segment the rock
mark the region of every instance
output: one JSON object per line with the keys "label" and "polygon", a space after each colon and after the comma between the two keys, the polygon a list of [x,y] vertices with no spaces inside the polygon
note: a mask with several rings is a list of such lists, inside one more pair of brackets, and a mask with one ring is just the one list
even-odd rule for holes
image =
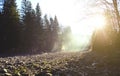
{"label": "rock", "polygon": [[10,70],[12,70],[16,69],[16,67],[11,65],[7,68]]}
{"label": "rock", "polygon": [[4,75],[7,76],[13,76],[9,73],[5,73]]}
{"label": "rock", "polygon": [[46,73],[46,76],[52,76],[52,74],[50,73]]}
{"label": "rock", "polygon": [[1,71],[0,69],[0,73],[7,73],[8,72],[7,69],[2,69]]}
{"label": "rock", "polygon": [[29,76],[29,74],[25,73],[23,74],[21,75],[23,76]]}
{"label": "rock", "polygon": [[34,75],[37,76],[54,76],[50,73],[41,72],[41,73]]}
{"label": "rock", "polygon": [[13,76],[21,76],[21,75],[18,71],[18,73]]}

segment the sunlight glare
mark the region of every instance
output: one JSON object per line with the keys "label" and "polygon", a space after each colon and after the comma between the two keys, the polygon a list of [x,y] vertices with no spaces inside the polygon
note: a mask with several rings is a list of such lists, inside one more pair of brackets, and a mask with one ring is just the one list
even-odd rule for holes
{"label": "sunlight glare", "polygon": [[97,29],[101,29],[105,26],[106,22],[105,17],[102,15],[95,15],[92,19],[91,27],[93,24],[93,28]]}
{"label": "sunlight glare", "polygon": [[96,30],[101,29],[105,26],[106,22],[104,15],[100,14],[98,15],[94,15],[87,18],[79,22],[78,25],[76,22],[76,25],[72,25],[70,26],[72,30],[73,34],[78,34],[87,35],[91,35],[95,29]]}
{"label": "sunlight glare", "polygon": [[85,50],[91,48],[89,47],[91,42],[93,32],[95,31],[93,30],[98,30],[103,29],[106,23],[104,15],[100,14],[98,15],[92,15],[92,17],[89,17],[83,20],[77,24],[75,25],[70,26],[72,31],[72,36],[71,37],[72,39],[70,43],[68,44],[70,45],[65,45],[64,47],[65,49],[73,52]]}

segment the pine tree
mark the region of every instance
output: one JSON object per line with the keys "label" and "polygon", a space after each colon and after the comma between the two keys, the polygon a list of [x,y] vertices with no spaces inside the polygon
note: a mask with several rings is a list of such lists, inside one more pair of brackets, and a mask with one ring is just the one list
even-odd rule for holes
{"label": "pine tree", "polygon": [[[44,43],[44,48],[45,52],[51,51],[51,33],[50,26],[50,22],[47,17],[47,15],[45,15],[44,18],[44,40],[45,38]],[[47,44],[50,43],[49,45]]]}
{"label": "pine tree", "polygon": [[43,35],[44,35],[43,31],[44,33],[43,28],[43,22],[42,18],[41,11],[39,4],[40,3],[37,3],[36,8],[36,20],[35,18],[36,22],[36,31],[35,35],[36,39],[35,40],[36,44],[35,42],[37,50],[39,50],[38,52],[42,52],[40,50],[43,50],[43,42],[44,40]]}
{"label": "pine tree", "polygon": [[49,36],[48,34],[49,38],[49,42],[50,44],[49,49],[50,47],[49,51],[53,51],[51,50],[53,49],[55,40],[54,39],[54,31],[53,27],[54,25],[54,21],[52,17],[50,19],[50,24],[48,28],[49,33],[48,31]]}
{"label": "pine tree", "polygon": [[23,36],[25,38],[21,38],[23,39],[22,43],[23,41],[23,45],[26,50],[26,52],[30,51],[29,52],[35,51],[33,50],[35,45],[34,46],[35,43],[34,42],[35,38],[34,40],[35,36],[34,37],[35,32],[35,26],[36,24],[35,19],[36,17],[34,9],[32,9],[32,5],[30,1],[26,0],[23,0],[22,3],[22,10],[21,8],[22,16],[22,21],[23,23],[22,24],[24,25],[24,29]]}
{"label": "pine tree", "polygon": [[4,40],[3,29],[3,15],[1,11],[0,14],[0,53],[2,49],[3,50],[4,45],[3,47]]}
{"label": "pine tree", "polygon": [[15,3],[16,0],[5,0],[3,7],[3,25],[4,39],[4,48],[7,49],[13,49],[17,48],[19,36],[19,16],[16,4],[16,1]]}
{"label": "pine tree", "polygon": [[59,28],[59,24],[57,18],[57,16],[55,16],[54,21],[53,29],[54,33],[54,40],[56,40],[57,42],[58,38]]}
{"label": "pine tree", "polygon": [[41,11],[39,4],[40,3],[37,3],[36,10],[36,20],[37,26],[41,26],[41,30],[43,26],[43,23]]}
{"label": "pine tree", "polygon": [[47,17],[47,15],[45,15],[44,18],[44,29],[48,30],[50,27],[50,23]]}
{"label": "pine tree", "polygon": [[62,32],[61,28],[58,21],[57,16],[55,16],[54,19],[54,28],[53,26],[54,32],[54,36],[55,34],[54,39],[55,40],[54,47],[56,45],[57,46],[56,50],[58,51],[61,50],[62,46],[62,36],[61,38],[62,34],[63,33],[59,33]]}

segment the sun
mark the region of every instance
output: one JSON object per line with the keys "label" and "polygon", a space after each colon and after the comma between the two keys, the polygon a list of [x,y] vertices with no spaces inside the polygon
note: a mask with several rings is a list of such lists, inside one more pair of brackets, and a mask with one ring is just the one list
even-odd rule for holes
{"label": "sun", "polygon": [[98,30],[103,29],[106,23],[105,16],[101,14],[96,14],[98,15],[93,15],[89,17],[88,17],[85,19],[81,21],[77,24],[76,25],[72,25],[70,26],[72,30],[73,35],[74,34],[86,35],[90,35],[95,31],[93,30]]}
{"label": "sun", "polygon": [[95,29],[102,29],[105,25],[106,23],[105,16],[100,14],[99,15],[95,15],[91,18],[91,22],[90,25]]}

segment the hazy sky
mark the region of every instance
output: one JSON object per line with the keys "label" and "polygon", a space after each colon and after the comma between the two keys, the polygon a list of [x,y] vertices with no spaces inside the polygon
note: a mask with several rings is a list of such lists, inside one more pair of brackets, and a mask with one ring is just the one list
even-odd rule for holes
{"label": "hazy sky", "polygon": [[[35,9],[36,3],[38,3],[39,1],[41,9],[43,14],[48,14],[48,16],[52,16],[57,15],[58,18],[61,24],[66,25],[72,25],[79,22],[82,17],[83,15],[84,17],[84,12],[87,7],[86,5],[85,5],[88,0],[31,0],[33,6]],[[17,0],[17,2],[20,8],[21,2],[21,0]]]}

